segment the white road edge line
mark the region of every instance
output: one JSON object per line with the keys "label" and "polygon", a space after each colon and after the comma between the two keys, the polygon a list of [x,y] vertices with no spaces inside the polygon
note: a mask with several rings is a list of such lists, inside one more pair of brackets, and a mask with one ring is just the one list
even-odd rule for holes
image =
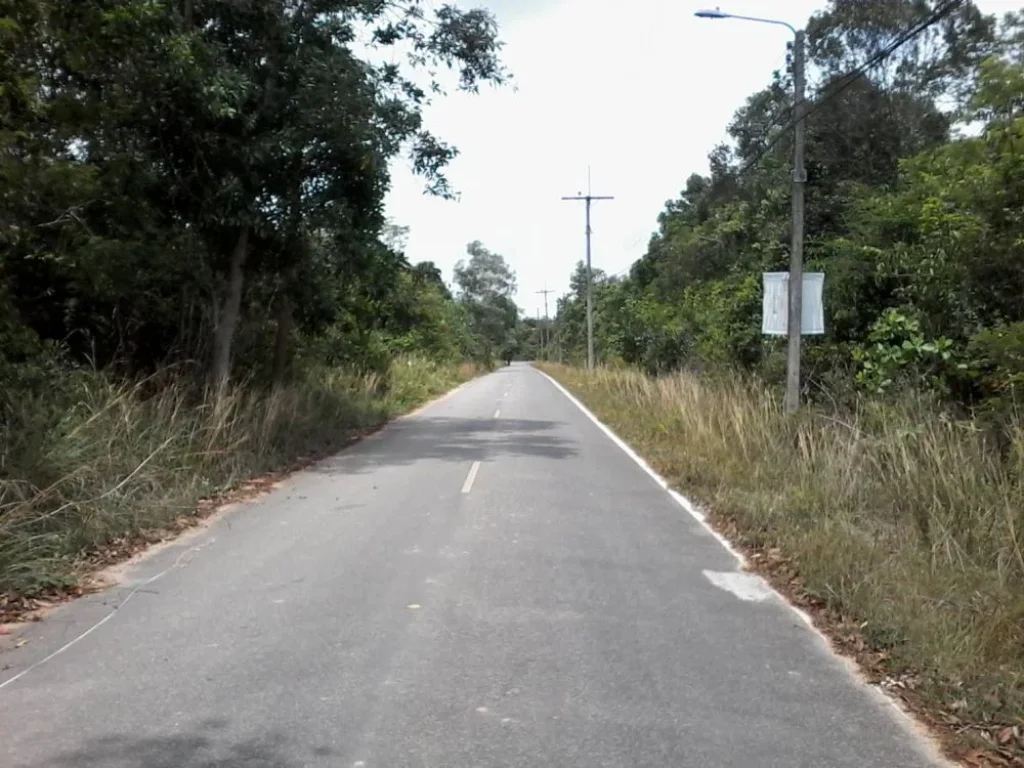
{"label": "white road edge line", "polygon": [[115,617],[122,608],[139,592],[181,565],[186,556],[197,552],[215,542],[217,539],[211,538],[205,542],[187,549],[180,554],[170,566],[139,584],[131,590],[124,600],[115,606],[108,614],[77,636],[47,656],[30,665],[15,675],[0,683],[0,689],[4,688],[45,664],[72,647]]}
{"label": "white road edge line", "polygon": [[[552,377],[540,370],[534,369],[548,380],[596,425],[625,453],[639,466],[687,512],[720,542],[736,559],[742,567],[746,567],[746,559],[722,535],[712,528],[699,508],[683,495],[670,488],[668,482],[664,479],[639,456],[631,447],[602,422],[580,401]],[[802,615],[805,621],[811,625],[810,616]]]}
{"label": "white road edge line", "polygon": [[[777,598],[779,602],[798,616],[819,639],[830,654],[841,662],[848,674],[880,704],[902,721],[907,729],[917,736],[918,747],[937,765],[953,768],[954,764],[945,758],[934,735],[910,712],[880,687],[867,681],[855,661],[837,652],[832,642],[814,623],[809,614],[791,603],[766,580],[758,576]],[[685,510],[717,539],[729,553],[735,557],[743,569],[747,566],[746,558],[735,549],[728,540],[710,526],[705,516],[693,502],[669,487],[669,483],[653,469],[624,441],[602,422],[579,400],[551,376],[538,369],[534,368],[566,397],[614,443],[651,477]]]}
{"label": "white road edge line", "polygon": [[469,471],[468,475],[462,488],[462,493],[466,494],[470,493],[480,467],[481,461],[474,461]]}

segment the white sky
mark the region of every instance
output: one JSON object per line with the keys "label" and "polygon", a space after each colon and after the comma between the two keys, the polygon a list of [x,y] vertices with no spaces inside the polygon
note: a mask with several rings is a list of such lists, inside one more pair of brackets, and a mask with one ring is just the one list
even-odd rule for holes
{"label": "white sky", "polygon": [[[777,18],[800,27],[814,11],[826,6],[825,0],[634,0],[630,3],[588,0],[461,0],[460,6],[485,5],[496,13],[505,45],[503,59],[513,73],[516,88],[484,89],[478,96],[454,93],[437,101],[426,110],[427,127],[461,151],[447,173],[460,198],[456,203],[428,197],[406,162],[396,162],[386,212],[395,224],[410,227],[406,253],[411,262],[433,260],[451,282],[453,264],[465,255],[466,244],[477,239],[506,258],[519,277],[518,304],[530,317],[543,310],[542,288],[554,289],[548,309],[554,314],[554,299],[567,291],[570,272],[585,253],[583,203],[561,201],[561,196],[586,192],[588,164],[592,169],[592,194],[614,195],[616,200],[594,203],[593,265],[613,275],[642,256],[666,201],[677,197],[690,173],[707,171],[707,153],[724,138],[726,125],[748,95],[769,83],[772,71],[784,67],[790,33],[784,28],[731,20],[695,19],[694,10],[717,5],[732,13]],[[983,11],[1001,14],[1024,6],[1024,0],[977,0]]]}

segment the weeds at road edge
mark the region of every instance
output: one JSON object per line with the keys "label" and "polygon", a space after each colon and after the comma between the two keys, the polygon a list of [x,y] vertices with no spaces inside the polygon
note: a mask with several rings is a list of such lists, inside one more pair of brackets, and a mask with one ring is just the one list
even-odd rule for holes
{"label": "weeds at road edge", "polygon": [[287,468],[338,449],[361,433],[419,405],[478,374],[476,365],[443,365],[412,357],[395,361],[386,376],[354,374],[336,369],[321,369],[288,386],[264,391],[239,385],[217,397],[168,375],[130,384],[118,383],[99,372],[73,371],[50,394],[9,404],[8,418],[0,423],[0,614],[18,612],[26,597],[73,593],[90,565],[129,555],[158,530],[187,524],[204,499],[219,497],[256,475]]}

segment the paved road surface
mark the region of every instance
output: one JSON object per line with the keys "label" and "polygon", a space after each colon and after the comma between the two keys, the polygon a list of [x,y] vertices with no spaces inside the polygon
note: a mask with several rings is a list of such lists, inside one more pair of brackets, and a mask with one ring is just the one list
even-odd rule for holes
{"label": "paved road surface", "polygon": [[[889,706],[858,684],[797,615],[772,596],[759,601],[736,596],[737,561],[545,377],[526,366],[513,366],[471,383],[459,392],[309,471],[295,475],[278,490],[202,532],[129,568],[121,587],[62,608],[24,635],[28,645],[0,655],[0,762],[6,768],[114,767],[210,768],[214,766],[414,768],[713,766],[912,767],[935,764]],[[8,684],[3,683],[110,615],[110,619],[68,649]]]}

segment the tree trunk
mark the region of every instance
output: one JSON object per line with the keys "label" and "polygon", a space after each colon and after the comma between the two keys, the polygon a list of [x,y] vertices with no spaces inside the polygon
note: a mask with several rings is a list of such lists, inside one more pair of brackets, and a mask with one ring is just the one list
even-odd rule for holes
{"label": "tree trunk", "polygon": [[273,367],[273,383],[278,386],[284,384],[288,372],[290,356],[290,345],[293,323],[292,303],[288,290],[290,286],[286,284],[280,295],[277,304],[277,321]]}
{"label": "tree trunk", "polygon": [[228,281],[225,298],[217,313],[213,344],[212,378],[215,388],[220,389],[227,385],[230,375],[231,349],[240,311],[244,276],[244,266],[248,255],[249,245],[249,227],[243,227],[239,234],[238,239],[232,253]]}

